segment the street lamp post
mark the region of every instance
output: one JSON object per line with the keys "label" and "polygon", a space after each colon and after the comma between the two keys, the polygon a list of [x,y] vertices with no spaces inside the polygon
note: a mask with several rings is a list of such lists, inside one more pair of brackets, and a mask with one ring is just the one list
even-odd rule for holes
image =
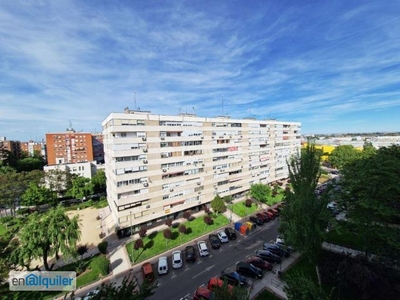
{"label": "street lamp post", "polygon": [[130,228],[131,238],[131,242],[132,250],[131,248],[132,256],[132,263],[133,261],[134,254],[133,250],[134,252],[133,238],[133,234],[132,219],[132,211],[130,211]]}

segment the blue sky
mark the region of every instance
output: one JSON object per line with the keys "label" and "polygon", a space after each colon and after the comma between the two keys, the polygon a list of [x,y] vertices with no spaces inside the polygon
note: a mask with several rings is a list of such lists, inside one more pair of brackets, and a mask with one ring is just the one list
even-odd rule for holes
{"label": "blue sky", "polygon": [[177,114],[185,111],[209,117],[228,113],[232,118],[253,117],[264,119],[269,117],[284,121],[302,122],[302,133],[400,131],[400,1],[300,0],[162,1],[127,1],[0,0],[0,136],[21,140],[41,140],[47,132],[65,131],[70,120],[76,131],[100,131],[102,121],[112,112],[122,112],[125,107],[134,108],[135,91],[137,107],[158,114]]}

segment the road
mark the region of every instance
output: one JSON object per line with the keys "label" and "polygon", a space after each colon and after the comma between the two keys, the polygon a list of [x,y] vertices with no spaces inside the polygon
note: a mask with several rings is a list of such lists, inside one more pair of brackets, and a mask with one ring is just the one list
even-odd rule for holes
{"label": "road", "polygon": [[154,300],[163,299],[191,299],[196,288],[202,285],[206,285],[209,279],[220,274],[224,269],[230,269],[233,271],[235,266],[238,261],[244,260],[246,256],[253,254],[255,250],[262,248],[262,244],[276,238],[277,234],[278,222],[275,220],[261,226],[257,227],[254,233],[246,237],[239,235],[237,241],[231,241],[227,244],[223,244],[219,250],[210,249],[210,256],[201,258],[197,256],[197,262],[193,263],[185,263],[182,269],[175,270],[171,268],[171,258],[168,256],[170,269],[168,274],[158,277],[158,287],[155,291],[155,293],[150,299]]}
{"label": "road", "polygon": [[[257,250],[261,248],[263,243],[275,239],[278,234],[278,220],[273,220],[262,226],[258,226],[249,236],[242,236],[237,231],[238,239],[222,245],[219,250],[214,250],[208,245],[210,253],[210,257],[199,257],[198,254],[196,263],[185,263],[181,269],[172,269],[171,257],[172,249],[163,255],[168,256],[169,274],[158,276],[158,286],[155,290],[155,294],[149,299],[154,300],[162,300],[166,299],[171,300],[177,299],[178,300],[183,299],[188,300],[193,299],[193,293],[200,285],[206,285],[209,279],[220,274],[222,270],[234,269],[237,262],[245,259],[245,257],[252,254]],[[131,274],[135,275],[140,284],[143,280],[140,268],[141,264],[137,264],[132,269],[107,279],[106,283],[114,283],[118,286],[122,284],[123,278]],[[90,291],[85,288],[75,292],[75,297],[83,297]],[[151,261],[154,271],[157,272],[157,257]],[[196,244],[199,239],[195,239],[192,243],[197,248]],[[179,249],[183,251],[187,244],[186,244]],[[208,243],[207,237],[202,240],[204,240]],[[95,289],[97,284],[90,289]]]}

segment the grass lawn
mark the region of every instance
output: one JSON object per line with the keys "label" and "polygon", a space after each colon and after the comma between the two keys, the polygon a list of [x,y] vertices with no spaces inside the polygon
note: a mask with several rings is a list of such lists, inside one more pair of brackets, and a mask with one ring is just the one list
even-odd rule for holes
{"label": "grass lawn", "polygon": [[6,227],[2,224],[0,224],[0,237],[6,234],[7,232],[7,231]]}
{"label": "grass lawn", "polygon": [[286,271],[284,272],[284,276],[298,272],[299,272],[305,275],[303,276],[309,277],[316,283],[318,284],[318,279],[315,266],[310,263],[305,256],[302,256],[299,260]]}
{"label": "grass lawn", "polygon": [[282,201],[283,197],[284,197],[283,192],[282,193],[278,193],[274,198],[272,195],[268,197],[267,203],[270,207],[271,206]]}
{"label": "grass lawn", "polygon": [[267,290],[265,290],[259,294],[255,299],[256,300],[281,300],[281,298],[280,298],[269,291]]}
{"label": "grass lawn", "polygon": [[251,207],[246,207],[245,202],[246,201],[242,201],[240,202],[234,203],[232,206],[232,211],[237,215],[241,217],[244,217],[252,214],[259,209],[258,208],[258,207],[254,202]]}
{"label": "grass lawn", "polygon": [[330,243],[358,250],[364,251],[364,243],[362,235],[355,233],[353,233],[341,227],[339,232],[335,230],[331,230],[327,235],[327,242]]}
{"label": "grass lawn", "polygon": [[229,224],[229,219],[220,214],[215,218],[213,218],[214,222],[211,226],[204,223],[203,216],[197,218],[190,222],[188,221],[183,223],[189,231],[191,233],[184,234],[180,234],[177,228],[170,228],[172,234],[172,238],[166,242],[162,232],[153,233],[147,236],[143,240],[146,249],[134,250],[131,242],[125,246],[132,261],[132,250],[133,248],[134,263],[138,263],[187,242],[195,239],[198,237],[225,225]]}

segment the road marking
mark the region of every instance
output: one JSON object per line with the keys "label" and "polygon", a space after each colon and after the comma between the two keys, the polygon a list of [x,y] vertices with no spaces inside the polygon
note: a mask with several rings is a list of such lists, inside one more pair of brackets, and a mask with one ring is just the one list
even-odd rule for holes
{"label": "road marking", "polygon": [[173,275],[172,277],[171,275],[171,279],[175,278],[176,276],[177,278],[177,275]]}
{"label": "road marking", "polygon": [[192,277],[193,279],[197,277],[206,272],[210,271],[214,266],[214,265],[207,267],[206,269],[196,275]]}
{"label": "road marking", "polygon": [[210,255],[209,258],[213,257],[213,255]]}
{"label": "road marking", "polygon": [[187,271],[191,269],[190,268],[187,268],[183,271]]}
{"label": "road marking", "polygon": [[234,245],[231,244],[227,247],[232,247]]}
{"label": "road marking", "polygon": [[197,265],[198,264],[199,264],[203,262],[204,261],[198,261]]}

